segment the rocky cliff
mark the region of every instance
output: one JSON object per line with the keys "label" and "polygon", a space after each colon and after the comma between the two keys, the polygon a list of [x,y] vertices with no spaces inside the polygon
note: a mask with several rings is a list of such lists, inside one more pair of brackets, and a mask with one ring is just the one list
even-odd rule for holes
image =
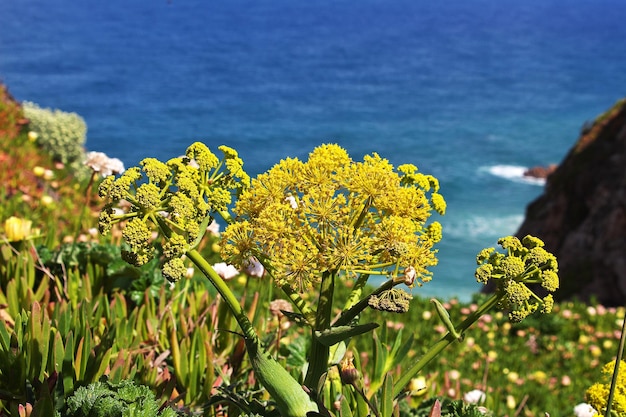
{"label": "rocky cliff", "polygon": [[561,286],[556,298],[561,300],[575,298],[587,301],[593,298],[605,305],[623,305],[626,301],[626,99],[621,101],[591,124],[584,127],[581,136],[559,166],[548,176],[544,193],[528,206],[525,219],[517,234],[520,238],[530,233],[544,240],[547,248],[557,256],[560,268]]}

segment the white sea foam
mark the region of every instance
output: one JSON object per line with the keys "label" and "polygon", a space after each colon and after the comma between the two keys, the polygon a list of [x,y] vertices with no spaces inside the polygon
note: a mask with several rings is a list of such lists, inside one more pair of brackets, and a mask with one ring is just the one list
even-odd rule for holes
{"label": "white sea foam", "polygon": [[470,216],[466,218],[452,220],[448,222],[442,220],[443,226],[443,232],[445,236],[468,238],[498,237],[514,234],[524,220],[524,215],[511,215],[498,217],[480,216]]}
{"label": "white sea foam", "polygon": [[494,166],[481,167],[479,171],[487,172],[492,175],[516,182],[542,186],[545,185],[546,180],[543,178],[539,178],[524,176],[524,172],[528,169],[527,167],[511,165],[492,165]]}

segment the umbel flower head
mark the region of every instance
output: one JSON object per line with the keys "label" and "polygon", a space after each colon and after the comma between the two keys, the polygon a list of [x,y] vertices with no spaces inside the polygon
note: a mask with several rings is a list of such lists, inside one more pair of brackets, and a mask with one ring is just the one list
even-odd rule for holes
{"label": "umbel flower head", "polygon": [[279,285],[287,285],[296,291],[305,292],[320,280],[323,274],[343,272],[346,276],[354,276],[358,273],[400,275],[408,268],[423,282],[430,280],[429,268],[437,263],[433,246],[441,237],[440,223],[425,224],[434,209],[442,215],[445,211],[445,202],[439,193],[438,179],[418,172],[414,165],[401,165],[396,169],[386,160],[375,154],[365,156],[362,162],[354,162],[343,148],[334,144],[326,144],[318,147],[311,152],[307,161],[288,158],[281,161],[267,172],[252,180],[251,187],[242,194],[235,207],[237,221],[228,226],[222,235],[222,256],[228,262],[244,268],[251,256],[263,262]]}
{"label": "umbel flower head", "polygon": [[[224,211],[232,201],[232,194],[238,194],[250,185],[250,179],[243,169],[243,163],[234,150],[225,146],[219,148],[225,156],[221,161],[204,144],[196,142],[187,149],[185,156],[174,158],[165,163],[153,158],[146,158],[140,162],[141,167],[133,167],[127,170],[119,177],[107,176],[100,185],[99,195],[109,201],[100,214],[99,227],[101,233],[107,234],[114,224],[125,221],[122,235],[128,247],[121,254],[127,262],[137,266],[145,264],[153,257],[152,236],[155,228],[167,239],[163,246],[164,265],[163,272],[166,277],[175,280],[185,275],[186,269],[182,258],[187,251],[199,241],[216,212]],[[128,203],[120,205],[123,200]]]}
{"label": "umbel flower head", "polygon": [[[586,396],[588,403],[602,414],[606,412],[612,376],[615,368],[615,361],[611,361],[603,366],[602,371],[603,376],[601,381],[590,386],[586,392]],[[621,361],[616,380],[616,387],[611,407],[611,411],[621,416],[626,414],[626,362]]]}
{"label": "umbel flower head", "polygon": [[499,308],[509,310],[509,319],[514,322],[518,322],[539,309],[542,313],[548,313],[552,311],[554,301],[551,294],[541,298],[528,288],[527,284],[539,284],[549,292],[555,292],[559,288],[558,265],[556,257],[545,250],[543,241],[530,235],[521,240],[512,236],[505,237],[498,240],[498,244],[504,249],[505,253],[498,252],[493,248],[484,249],[477,256],[478,267],[475,273],[477,281],[485,284],[492,278],[496,285],[496,293],[499,297]]}

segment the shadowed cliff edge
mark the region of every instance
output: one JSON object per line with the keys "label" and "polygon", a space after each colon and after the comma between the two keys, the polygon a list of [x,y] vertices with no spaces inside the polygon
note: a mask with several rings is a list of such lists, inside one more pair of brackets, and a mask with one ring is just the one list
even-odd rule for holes
{"label": "shadowed cliff edge", "polygon": [[[593,299],[607,306],[625,305],[626,299],[626,99],[622,99],[592,123],[584,127],[578,140],[559,166],[548,177],[543,194],[527,207],[525,219],[517,233],[518,238],[531,234],[544,240],[547,249],[556,255],[559,261],[561,287],[554,297],[559,300],[576,298],[585,301]],[[490,292],[493,288],[486,287],[483,292]]]}

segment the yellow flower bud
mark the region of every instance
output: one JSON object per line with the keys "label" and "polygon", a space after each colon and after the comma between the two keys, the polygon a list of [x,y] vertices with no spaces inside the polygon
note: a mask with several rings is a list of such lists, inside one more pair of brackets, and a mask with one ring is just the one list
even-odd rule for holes
{"label": "yellow flower bud", "polygon": [[532,374],[532,378],[540,384],[544,384],[547,380],[548,377],[546,373],[542,371],[536,371]]}
{"label": "yellow flower bud", "polygon": [[44,206],[49,206],[53,204],[54,202],[54,200],[51,196],[47,195],[43,195],[41,199],[41,204]]}
{"label": "yellow flower bud", "polygon": [[426,390],[426,382],[425,377],[421,376],[416,378],[412,378],[409,384],[409,391],[412,393],[418,393],[422,391]]}
{"label": "yellow flower bud", "polygon": [[509,374],[508,372],[507,378],[510,382],[514,382],[518,381],[519,377],[519,374],[516,372],[510,372]]}
{"label": "yellow flower bud", "polygon": [[36,166],[33,168],[33,172],[36,177],[43,177],[46,171],[46,169],[40,166]]}
{"label": "yellow flower bud", "polygon": [[515,398],[511,395],[507,395],[506,400],[506,404],[509,409],[515,409],[516,407],[516,403]]}
{"label": "yellow flower bud", "polygon": [[597,357],[601,356],[602,352],[601,348],[597,346],[593,345],[590,349],[592,356]]}

